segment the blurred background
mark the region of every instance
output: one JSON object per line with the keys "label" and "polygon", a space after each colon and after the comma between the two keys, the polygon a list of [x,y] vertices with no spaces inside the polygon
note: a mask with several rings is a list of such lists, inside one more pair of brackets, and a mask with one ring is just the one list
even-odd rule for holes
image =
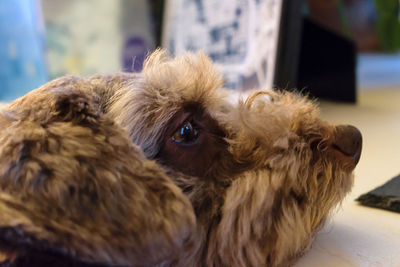
{"label": "blurred background", "polygon": [[[343,80],[342,84],[334,85],[352,92],[353,96],[343,100],[355,102],[358,91],[375,89],[386,86],[400,86],[400,17],[399,0],[306,0],[302,1],[278,0],[236,0],[230,1],[208,0],[1,0],[0,8],[0,101],[10,101],[54,78],[68,74],[85,76],[98,73],[109,73],[121,71],[141,71],[144,56],[161,45],[176,55],[186,50],[204,50],[219,64],[226,78],[226,86],[233,89],[279,87],[284,89],[319,87],[334,94],[335,89],[314,79],[310,80],[309,76],[335,81]],[[318,42],[320,34],[313,32],[304,20],[343,40],[345,48],[330,47],[330,41]],[[336,66],[330,58],[319,60],[321,56],[331,54],[336,58],[343,58],[343,62]],[[336,98],[328,94],[315,92],[316,97]],[[337,73],[331,77],[331,73],[344,67],[348,69],[343,73]],[[318,73],[308,67],[305,62],[318,67]],[[320,74],[321,69],[328,74]],[[346,60],[354,56],[354,60]]]}

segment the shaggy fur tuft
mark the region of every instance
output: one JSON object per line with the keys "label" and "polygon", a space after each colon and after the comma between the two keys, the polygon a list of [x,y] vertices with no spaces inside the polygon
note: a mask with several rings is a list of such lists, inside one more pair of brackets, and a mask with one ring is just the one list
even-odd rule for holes
{"label": "shaggy fur tuft", "polygon": [[351,189],[353,182],[352,172],[359,159],[361,150],[361,136],[355,127],[330,125],[320,119],[316,104],[299,95],[286,92],[257,91],[242,100],[232,101],[229,91],[222,89],[223,79],[209,59],[202,53],[189,53],[173,59],[160,49],[147,58],[141,74],[119,74],[86,78],[66,77],[55,80],[13,102],[0,112],[0,257],[11,266],[21,266],[30,260],[39,266],[51,262],[60,266],[122,265],[145,266],[288,266],[308,249],[315,234],[329,215]]}

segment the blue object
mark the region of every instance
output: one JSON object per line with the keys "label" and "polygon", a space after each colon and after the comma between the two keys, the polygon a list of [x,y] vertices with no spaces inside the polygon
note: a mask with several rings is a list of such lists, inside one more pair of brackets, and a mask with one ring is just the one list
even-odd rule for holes
{"label": "blue object", "polygon": [[45,66],[44,45],[44,32],[43,23],[39,0],[0,0],[0,101],[10,101],[18,97],[23,95],[29,91],[38,87],[47,81]]}

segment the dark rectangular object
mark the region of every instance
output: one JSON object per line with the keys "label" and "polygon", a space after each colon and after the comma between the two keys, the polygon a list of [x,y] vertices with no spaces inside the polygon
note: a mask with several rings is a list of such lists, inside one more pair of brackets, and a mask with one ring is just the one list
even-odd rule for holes
{"label": "dark rectangular object", "polygon": [[291,89],[297,86],[298,67],[300,50],[300,43],[302,28],[302,9],[304,5],[303,1],[282,0],[282,7],[277,49],[274,79],[274,85],[279,89]]}
{"label": "dark rectangular object", "polygon": [[311,96],[333,100],[352,103],[356,102],[356,48],[354,43],[350,40],[320,26],[306,17],[303,21],[303,26],[302,35],[300,43],[300,53],[299,57],[297,86],[298,90],[309,92]]}
{"label": "dark rectangular object", "polygon": [[367,206],[398,212],[400,213],[400,175],[395,177],[383,185],[367,193],[362,195],[355,200],[361,204]]}

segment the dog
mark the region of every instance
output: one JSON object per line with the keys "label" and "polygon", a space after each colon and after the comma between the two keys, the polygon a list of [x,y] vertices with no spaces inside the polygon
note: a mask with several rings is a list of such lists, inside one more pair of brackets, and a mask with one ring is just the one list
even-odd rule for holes
{"label": "dog", "polygon": [[158,266],[290,266],[309,248],[316,233],[353,186],[353,171],[360,158],[362,143],[361,133],[353,126],[336,126],[322,120],[316,103],[296,93],[273,91],[254,91],[238,99],[232,99],[232,92],[223,88],[223,79],[216,67],[204,53],[188,53],[171,59],[164,50],[157,50],[147,58],[142,72],[137,74],[98,75],[87,78],[68,76],[54,80],[16,100],[0,111],[0,255],[4,266]]}

